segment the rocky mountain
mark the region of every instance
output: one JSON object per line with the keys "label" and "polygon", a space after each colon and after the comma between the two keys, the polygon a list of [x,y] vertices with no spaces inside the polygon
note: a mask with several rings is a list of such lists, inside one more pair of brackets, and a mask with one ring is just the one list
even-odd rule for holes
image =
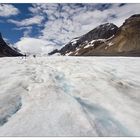
{"label": "rocky mountain", "polygon": [[1,33],[0,34],[0,57],[7,57],[18,56],[22,56],[22,55],[19,51],[18,49],[11,47],[3,40]]}
{"label": "rocky mountain", "polygon": [[80,56],[126,56],[140,56],[140,14],[136,14],[138,15],[134,15],[127,19],[125,21],[122,26],[118,28],[117,26],[111,23],[107,23],[99,26],[94,29],[81,37],[75,38],[67,44],[61,49],[60,50],[56,50],[53,52],[49,53],[50,55],[56,53],[56,52],[62,54],[60,55]]}

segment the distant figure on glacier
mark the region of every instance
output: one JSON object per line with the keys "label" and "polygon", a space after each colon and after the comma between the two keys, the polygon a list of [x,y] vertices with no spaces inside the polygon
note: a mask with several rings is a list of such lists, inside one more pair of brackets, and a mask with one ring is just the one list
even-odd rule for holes
{"label": "distant figure on glacier", "polygon": [[36,55],[33,55],[34,58],[36,58]]}
{"label": "distant figure on glacier", "polygon": [[25,52],[25,56],[24,54],[25,58],[25,60],[27,56]]}

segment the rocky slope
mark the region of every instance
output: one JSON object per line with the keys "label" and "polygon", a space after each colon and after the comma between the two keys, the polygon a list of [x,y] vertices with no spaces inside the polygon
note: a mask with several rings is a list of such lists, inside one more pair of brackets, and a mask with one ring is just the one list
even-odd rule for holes
{"label": "rocky slope", "polygon": [[18,51],[16,48],[12,48],[9,46],[7,44],[3,39],[1,33],[0,34],[0,57],[8,57],[17,56],[21,56],[23,55],[19,52]]}
{"label": "rocky slope", "polygon": [[134,15],[127,19],[125,21],[122,26],[118,28],[118,27],[113,24],[109,24],[109,23],[101,25],[81,37],[75,39],[70,42],[61,49],[56,51],[58,52],[62,55],[81,56],[127,56],[140,56],[140,14],[136,14],[138,15]]}

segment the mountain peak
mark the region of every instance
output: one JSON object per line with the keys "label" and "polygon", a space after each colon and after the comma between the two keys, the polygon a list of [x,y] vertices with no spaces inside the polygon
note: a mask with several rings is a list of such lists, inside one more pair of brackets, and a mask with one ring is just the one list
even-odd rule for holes
{"label": "mountain peak", "polygon": [[14,49],[11,48],[13,47],[8,46],[6,42],[4,40],[1,33],[0,34],[0,57],[5,57],[9,56],[7,57],[17,56],[21,56],[23,55]]}
{"label": "mountain peak", "polygon": [[[90,42],[94,40],[103,39],[107,39],[113,36],[118,31],[118,27],[112,23],[107,23],[100,25],[95,28],[87,33],[83,35],[72,40],[67,44],[59,51],[62,55],[69,54],[71,52],[75,51],[83,46],[87,45]],[[56,52],[54,51],[50,53],[48,54],[53,54]]]}
{"label": "mountain peak", "polygon": [[118,28],[117,26],[112,23],[104,23],[106,24],[102,24],[98,26],[86,34],[85,33],[86,39],[87,37],[89,41],[93,40],[94,39],[106,39],[110,37],[117,32]]}

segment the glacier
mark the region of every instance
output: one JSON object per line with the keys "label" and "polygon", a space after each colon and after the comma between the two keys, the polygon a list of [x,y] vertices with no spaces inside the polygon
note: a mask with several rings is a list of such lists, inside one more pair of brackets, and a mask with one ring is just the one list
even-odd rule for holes
{"label": "glacier", "polygon": [[81,57],[59,56],[53,56],[49,57],[40,57],[32,58],[34,57],[20,58],[22,57],[14,58],[0,58],[0,132],[0,136],[140,136],[140,62],[140,58],[136,57]]}

